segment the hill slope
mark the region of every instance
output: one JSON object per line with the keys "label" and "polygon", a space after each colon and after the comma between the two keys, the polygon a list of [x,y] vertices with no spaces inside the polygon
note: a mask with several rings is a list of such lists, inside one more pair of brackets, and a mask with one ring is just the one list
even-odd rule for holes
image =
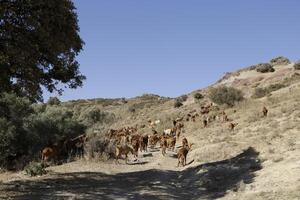
{"label": "hill slope", "polygon": [[[4,174],[0,175],[0,197],[15,197],[19,199],[51,199],[55,198],[86,199],[142,199],[260,199],[300,199],[300,101],[300,77],[297,71],[293,69],[293,63],[275,66],[275,72],[269,73],[261,73],[249,69],[245,69],[229,74],[212,86],[190,93],[187,99],[180,108],[174,108],[174,99],[166,98],[153,95],[145,95],[131,99],[102,100],[98,99],[67,102],[63,105],[77,109],[88,109],[92,107],[97,107],[108,113],[113,113],[115,117],[113,122],[96,124],[87,131],[91,134],[100,134],[111,128],[118,128],[126,126],[147,125],[149,119],[161,121],[155,128],[159,132],[171,127],[173,119],[184,116],[192,110],[200,111],[200,106],[210,102],[207,95],[210,88],[222,85],[230,86],[242,90],[246,99],[232,107],[220,106],[220,110],[226,112],[230,120],[239,124],[233,132],[228,129],[228,122],[212,121],[207,128],[203,128],[202,117],[196,118],[196,122],[190,121],[184,121],[184,136],[194,144],[188,156],[188,165],[184,167],[177,167],[177,160],[174,152],[169,151],[166,157],[162,156],[158,149],[154,149],[150,152],[140,154],[138,163],[132,162],[130,166],[123,163],[117,165],[112,161],[88,161],[82,160],[48,168],[51,172],[43,177],[31,178],[26,177],[20,173]],[[269,91],[266,96],[259,98],[251,98],[257,88],[266,88],[276,84],[281,86]],[[200,102],[194,101],[194,94],[200,91],[205,97]],[[151,134],[151,128],[147,126],[138,130],[141,134]],[[261,112],[263,105],[269,108],[268,117],[263,117]],[[177,147],[181,145],[178,141]]]}

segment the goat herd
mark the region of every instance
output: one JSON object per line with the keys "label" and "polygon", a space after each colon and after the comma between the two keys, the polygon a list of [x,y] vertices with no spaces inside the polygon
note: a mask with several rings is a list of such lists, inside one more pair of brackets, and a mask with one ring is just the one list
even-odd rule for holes
{"label": "goat herd", "polygon": [[[173,120],[173,127],[165,130],[161,133],[158,133],[155,129],[160,122],[160,120],[153,121],[148,119],[148,125],[152,130],[152,134],[138,134],[138,124],[134,127],[125,127],[117,130],[111,129],[105,134],[104,139],[106,141],[102,146],[101,155],[110,143],[113,147],[109,154],[109,158],[114,158],[117,163],[120,158],[125,157],[126,164],[130,152],[136,160],[139,152],[146,152],[150,149],[154,149],[158,143],[162,154],[165,157],[167,149],[175,152],[175,145],[182,136],[181,145],[177,151],[178,165],[186,166],[186,157],[193,144],[188,142],[187,138],[182,135],[184,127],[184,121],[188,122],[189,121],[195,122],[198,117],[202,116],[202,122],[203,128],[208,127],[211,122],[216,121],[224,123],[228,123],[229,130],[233,131],[238,124],[229,119],[225,111],[220,112],[218,106],[214,105],[212,103],[206,106],[202,106],[200,112],[194,110],[188,113],[184,116]],[[41,152],[43,163],[52,160],[56,161],[64,156],[83,156],[85,149],[85,145],[89,139],[85,134],[84,134],[71,139],[65,139],[53,145],[44,148]],[[268,109],[264,106],[262,110],[263,117],[266,117],[268,113]],[[216,115],[208,115],[213,109],[218,111]],[[146,127],[146,125],[141,125],[140,128]]]}

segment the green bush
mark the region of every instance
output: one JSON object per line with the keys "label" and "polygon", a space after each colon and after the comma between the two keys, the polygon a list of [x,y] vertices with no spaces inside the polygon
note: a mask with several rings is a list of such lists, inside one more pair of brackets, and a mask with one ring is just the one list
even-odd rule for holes
{"label": "green bush", "polygon": [[251,65],[253,66],[248,67],[248,70],[253,71],[251,70],[256,70],[257,65],[256,67],[256,65]]}
{"label": "green bush", "polygon": [[60,105],[61,102],[60,101],[57,97],[50,97],[47,102],[48,105]]}
{"label": "green bush", "polygon": [[296,70],[300,70],[300,60],[298,61],[294,64],[294,69]]}
{"label": "green bush", "polygon": [[277,84],[272,84],[267,87],[267,91],[270,92],[272,92],[280,89],[286,87],[286,85],[279,83],[275,83]]}
{"label": "green bush", "polygon": [[2,93],[0,96],[0,167],[6,168],[10,168],[15,159],[19,158],[28,152],[32,146],[30,135],[25,129],[24,126],[25,120],[34,112],[31,106],[31,102],[26,98],[17,97],[15,94]]}
{"label": "green bush", "polygon": [[244,99],[241,91],[232,87],[220,86],[221,87],[213,88],[211,89],[209,93],[209,98],[215,103],[220,104],[218,105],[226,104],[230,106],[233,106],[235,103],[236,102],[242,101]]}
{"label": "green bush", "polygon": [[31,148],[32,153],[38,152],[40,149],[49,144],[60,140],[66,137],[73,137],[84,133],[86,127],[83,123],[78,120],[74,118],[74,114],[72,110],[61,106],[48,106],[43,112],[35,113],[29,116],[24,125],[27,131],[30,136],[31,140],[35,145]]}
{"label": "green bush", "polygon": [[178,100],[175,100],[174,107],[174,108],[178,108],[184,105]]}
{"label": "green bush", "polygon": [[199,100],[205,97],[200,93],[195,93],[194,95],[194,99]]}
{"label": "green bush", "polygon": [[128,111],[133,113],[134,112],[138,111],[136,110],[141,110],[145,108],[147,103],[148,102],[141,102],[139,103],[135,103],[131,105],[128,107]]}
{"label": "green bush", "polygon": [[137,110],[136,109],[134,105],[130,106],[129,105],[128,111],[132,113],[133,113]]}
{"label": "green bush", "polygon": [[115,119],[115,115],[112,113],[102,111],[98,108],[95,106],[91,106],[87,107],[79,108],[80,109],[76,110],[75,117],[77,120],[87,126],[91,126],[97,123],[102,124],[106,123],[107,124],[111,124]]}
{"label": "green bush", "polygon": [[256,88],[253,95],[251,96],[254,98],[261,98],[271,93],[272,92],[280,89],[286,87],[286,85],[284,84],[278,83],[276,84],[272,84],[267,87],[263,88]]}
{"label": "green bush", "polygon": [[144,95],[137,97],[140,99],[146,101],[157,101],[160,96],[155,94],[152,94],[147,93],[143,94]]}
{"label": "green bush", "polygon": [[273,58],[270,62],[272,66],[281,65],[285,65],[290,64],[290,60],[287,58],[282,56],[278,56],[280,57]]}
{"label": "green bush", "polygon": [[31,176],[40,176],[45,174],[48,172],[45,169],[45,165],[42,163],[34,162],[29,163],[27,166],[26,166],[24,170],[26,175]]}
{"label": "green bush", "polygon": [[271,64],[267,63],[262,63],[257,65],[256,66],[256,71],[259,72],[263,73],[274,72],[275,70]]}
{"label": "green bush", "polygon": [[256,88],[253,95],[251,96],[254,98],[261,98],[267,95],[268,93],[266,89],[262,88]]}
{"label": "green bush", "polygon": [[183,101],[184,102],[187,100],[188,96],[187,95],[183,95],[181,96],[176,98],[174,103],[174,107],[177,108],[181,107],[183,105]]}
{"label": "green bush", "polygon": [[178,96],[177,100],[182,103],[186,101],[188,98],[188,96],[187,95],[183,95],[179,97]]}
{"label": "green bush", "polygon": [[87,158],[91,159],[94,158],[100,158],[104,156],[106,156],[109,158],[113,157],[115,152],[115,146],[114,142],[100,135],[96,135],[92,137],[87,142],[85,145],[85,151]]}
{"label": "green bush", "polygon": [[23,168],[28,161],[39,153],[42,148],[50,143],[56,142],[66,136],[71,137],[84,133],[85,129],[85,126],[75,118],[72,110],[65,107],[56,105],[52,106],[43,104],[33,104],[26,98],[17,97],[16,95],[4,93],[0,95],[0,167],[12,169],[16,169],[16,164],[23,164],[17,168]]}

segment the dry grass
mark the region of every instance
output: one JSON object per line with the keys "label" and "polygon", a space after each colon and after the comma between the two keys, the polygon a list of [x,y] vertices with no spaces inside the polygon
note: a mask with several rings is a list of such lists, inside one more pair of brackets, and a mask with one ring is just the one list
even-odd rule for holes
{"label": "dry grass", "polygon": [[[289,91],[289,86],[273,92],[271,96],[255,99],[248,98],[238,103],[232,108],[225,106],[220,106],[220,110],[224,110],[233,121],[239,123],[234,131],[228,131],[228,123],[214,122],[209,124],[208,128],[204,128],[201,122],[201,118],[197,118],[195,122],[184,122],[184,131],[183,136],[187,137],[189,141],[195,143],[188,155],[188,160],[194,160],[193,164],[184,168],[188,171],[193,167],[218,161],[222,161],[232,158],[243,150],[249,147],[256,149],[259,153],[258,158],[262,161],[263,168],[255,173],[256,176],[252,183],[238,182],[235,189],[230,190],[220,199],[300,199],[299,191],[300,191],[299,177],[300,172],[298,164],[300,155],[299,135],[300,127],[299,123],[300,113],[298,109],[300,105],[300,88],[296,85],[290,85],[294,87],[292,92]],[[160,133],[165,129],[171,128],[173,119],[184,116],[190,111],[195,109],[200,110],[200,104],[193,101],[193,94],[191,94],[180,108],[174,108],[174,99],[164,99],[159,101],[157,97],[147,96],[131,99],[126,99],[127,103],[116,105],[99,106],[105,112],[113,113],[116,117],[115,121],[110,125],[95,125],[88,130],[92,133],[96,129],[105,134],[109,128],[116,129],[127,126],[132,126],[145,124],[147,128],[139,129],[139,133],[146,134],[151,134],[151,129],[148,125],[148,119],[162,121],[154,128]],[[84,165],[82,170],[90,171],[101,170],[105,168],[105,173],[124,173],[141,171],[146,172],[154,169],[158,171],[163,169],[180,173],[189,173],[175,167],[177,160],[171,157],[162,157],[160,152],[155,152],[153,157],[149,158],[150,162],[143,165],[133,166],[122,165],[118,166],[98,160],[96,164],[92,164],[88,162]],[[250,83],[254,85],[262,84],[265,87],[275,82],[266,82],[272,80],[272,73],[263,74],[252,71],[242,71],[234,76],[244,76],[248,73],[252,76],[257,75],[261,76],[258,82]],[[80,106],[95,106],[95,102],[89,101],[79,101]],[[192,179],[190,186],[204,179],[200,178],[194,181],[195,176],[183,176],[188,180]],[[268,117],[262,117],[262,106],[266,106],[269,110]],[[138,193],[145,189],[149,186],[141,185],[137,189]],[[134,112],[129,111],[130,106],[136,107]],[[203,98],[200,103],[206,102],[207,98]],[[209,114],[214,115],[220,111],[215,111]],[[153,174],[149,174],[147,178],[151,178]],[[205,95],[205,89],[200,92]],[[63,166],[56,169],[63,170]],[[245,90],[253,89],[251,86]],[[229,75],[226,80],[232,78]],[[93,157],[99,157],[99,155],[93,155]],[[160,173],[159,182],[162,175]]]}

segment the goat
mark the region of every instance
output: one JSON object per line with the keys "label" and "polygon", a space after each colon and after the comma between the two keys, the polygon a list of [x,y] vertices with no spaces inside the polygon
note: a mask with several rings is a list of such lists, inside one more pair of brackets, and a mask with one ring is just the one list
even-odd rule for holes
{"label": "goat", "polygon": [[185,166],[186,164],[186,159],[187,155],[191,148],[193,144],[189,144],[191,145],[186,145],[184,146],[180,149],[179,150],[177,154],[178,162],[177,168],[178,167],[180,166],[178,165],[182,164],[182,166]]}
{"label": "goat", "polygon": [[196,120],[196,116],[194,114],[191,118],[194,123]]}
{"label": "goat", "polygon": [[115,153],[116,157],[116,161],[118,164],[118,159],[121,158],[122,155],[125,155],[126,163],[127,163],[128,158],[128,154],[130,153],[137,157],[137,153],[135,152],[133,148],[127,145],[120,145],[116,146],[115,152],[117,153]]}
{"label": "goat", "polygon": [[177,137],[170,137],[168,138],[167,139],[167,147],[173,151],[175,150],[176,138]]}
{"label": "goat", "polygon": [[208,124],[208,120],[207,119],[203,119],[203,124],[205,129],[206,128]]}
{"label": "goat", "polygon": [[170,129],[167,129],[162,132],[167,135],[171,135],[172,134],[174,130]]}
{"label": "goat", "polygon": [[149,139],[148,135],[144,136],[141,136],[140,138],[140,142],[139,140],[140,144],[140,151],[145,151],[146,152],[147,151],[148,143],[148,139]]}
{"label": "goat", "polygon": [[160,124],[161,121],[159,120],[157,120],[153,123],[156,125]]}
{"label": "goat", "polygon": [[182,129],[184,126],[184,124],[180,122],[176,124],[178,125],[175,126],[176,130],[175,130],[177,141],[179,139]]}
{"label": "goat", "polygon": [[160,141],[160,146],[162,150],[162,155],[165,156],[168,143],[167,145],[167,139],[164,137],[162,137]]}
{"label": "goat", "polygon": [[156,133],[155,135],[151,135],[149,138],[149,144],[150,144],[152,148],[156,146],[157,142],[161,139],[160,138]]}
{"label": "goat", "polygon": [[188,140],[184,137],[182,140],[182,147],[188,146]]}
{"label": "goat", "polygon": [[262,112],[263,112],[263,116],[266,117],[268,113],[268,109],[264,106]]}
{"label": "goat", "polygon": [[134,152],[134,156],[137,157],[138,155],[138,151],[140,147],[140,141],[138,140],[134,140],[132,141],[132,145]]}
{"label": "goat", "polygon": [[173,120],[173,126],[176,126],[177,122],[176,120]]}
{"label": "goat", "polygon": [[223,122],[228,122],[229,120],[227,115],[225,115],[227,114],[223,115]]}
{"label": "goat", "polygon": [[45,161],[50,161],[48,160],[53,159],[55,161],[58,157],[58,151],[56,147],[54,146],[52,147],[45,147],[41,152],[42,156],[42,160]]}
{"label": "goat", "polygon": [[233,131],[234,129],[238,124],[239,123],[229,123],[229,130]]}

